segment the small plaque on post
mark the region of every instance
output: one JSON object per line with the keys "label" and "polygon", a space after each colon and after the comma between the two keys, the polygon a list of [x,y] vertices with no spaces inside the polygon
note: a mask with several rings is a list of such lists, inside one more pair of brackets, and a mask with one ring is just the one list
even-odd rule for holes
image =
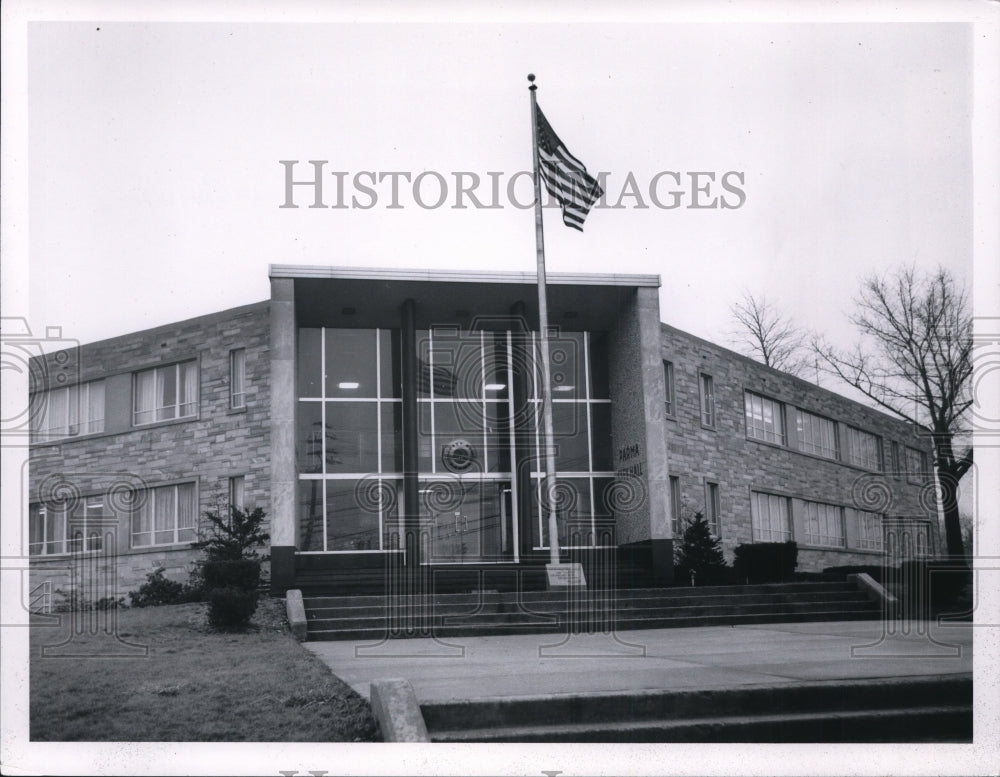
{"label": "small plaque on post", "polygon": [[554,564],[550,563],[546,565],[547,589],[560,589],[572,587],[586,588],[586,581],[581,563],[566,563]]}

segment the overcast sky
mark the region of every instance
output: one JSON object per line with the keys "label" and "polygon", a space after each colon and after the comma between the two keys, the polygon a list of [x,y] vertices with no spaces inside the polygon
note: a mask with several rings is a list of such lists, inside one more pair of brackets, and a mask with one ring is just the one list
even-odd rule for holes
{"label": "overcast sky", "polygon": [[[66,335],[86,342],[267,298],[267,263],[393,267],[533,270],[535,260],[533,211],[513,207],[506,195],[511,175],[532,168],[527,72],[538,74],[538,100],[560,138],[593,172],[606,171],[609,208],[592,211],[582,235],[563,226],[557,212],[546,211],[546,246],[549,271],[659,273],[663,321],[724,344],[731,325],[729,307],[743,288],[769,295],[804,326],[844,336],[844,317],[862,274],[912,262],[928,268],[943,264],[968,281],[972,264],[972,27],[964,24],[208,24],[79,22],[35,24],[29,31],[30,318],[34,329],[58,323]],[[399,208],[391,208],[390,179],[376,186],[375,207],[311,209],[312,193],[296,188],[297,209],[286,209],[282,160],[298,160],[296,178],[312,177],[307,160],[326,160],[325,205],[337,203],[335,171],[345,172],[344,201],[372,202],[352,184],[356,172],[440,173],[449,183],[442,207],[420,208],[411,184],[400,179]],[[456,210],[455,172],[471,172],[483,178],[478,199],[491,202],[489,172],[498,174],[501,208]],[[668,206],[680,190],[678,209],[659,208],[649,197],[650,183],[661,171],[679,173],[681,186],[661,175],[655,193]],[[741,207],[693,209],[692,171],[707,189],[697,200]],[[424,176],[418,196],[427,205],[438,199],[437,178]],[[516,179],[515,200],[530,203],[530,180]],[[631,173],[642,199],[619,196]],[[732,170],[729,182],[744,198],[720,188],[721,178]]]}

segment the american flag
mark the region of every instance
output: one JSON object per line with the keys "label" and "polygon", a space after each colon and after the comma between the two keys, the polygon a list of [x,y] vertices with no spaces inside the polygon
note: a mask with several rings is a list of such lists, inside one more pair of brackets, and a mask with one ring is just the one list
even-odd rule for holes
{"label": "american flag", "polygon": [[555,133],[536,103],[536,125],[539,162],[539,173],[548,191],[562,206],[563,221],[568,226],[583,232],[583,223],[592,206],[604,193],[597,180],[588,174],[584,165],[572,155]]}

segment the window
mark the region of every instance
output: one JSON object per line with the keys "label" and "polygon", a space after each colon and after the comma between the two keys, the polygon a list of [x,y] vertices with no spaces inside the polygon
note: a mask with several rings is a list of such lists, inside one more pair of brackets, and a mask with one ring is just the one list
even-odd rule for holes
{"label": "window", "polygon": [[681,495],[679,477],[675,476],[670,476],[669,481],[671,508],[672,531],[675,538],[681,537],[683,533],[680,514],[681,508]]}
{"label": "window", "polygon": [[51,509],[44,505],[34,504],[29,507],[29,555],[48,555],[65,553],[66,539],[65,513],[59,510]]}
{"label": "window", "polygon": [[[398,329],[301,328],[298,335],[297,384],[299,395],[296,423],[296,451],[298,470],[299,550],[309,552],[394,550],[400,548],[398,507],[402,484],[397,476],[402,470],[401,342]],[[245,498],[245,478],[231,479],[231,501],[237,504]],[[244,496],[233,495],[232,490],[243,487]]]}
{"label": "window", "polygon": [[231,507],[235,507],[242,510],[244,506],[245,496],[245,480],[244,476],[235,476],[229,478],[229,503]]}
{"label": "window", "polygon": [[720,504],[719,487],[717,483],[710,482],[706,482],[706,519],[710,529],[715,536],[721,536]]}
{"label": "window", "polygon": [[230,406],[234,409],[246,407],[245,369],[246,353],[244,348],[235,349],[230,352]]}
{"label": "window", "polygon": [[713,381],[712,376],[705,374],[700,374],[700,390],[701,414],[702,424],[707,427],[715,428],[715,407]]}
{"label": "window", "polygon": [[196,415],[198,399],[198,368],[195,360],[147,370],[135,374],[134,387],[134,425],[142,425],[167,420],[191,417]]}
{"label": "window", "polygon": [[925,452],[908,447],[905,447],[905,467],[908,480],[920,483],[927,472],[927,467]]}
{"label": "window", "polygon": [[781,496],[759,492],[751,492],[751,513],[753,541],[758,542],[783,542],[791,539],[791,529],[789,521],[788,499]]}
{"label": "window", "polygon": [[838,506],[814,502],[803,502],[805,533],[805,540],[807,544],[830,547],[844,547],[844,529],[842,517],[842,509]]}
{"label": "window", "polygon": [[895,441],[892,441],[890,446],[891,464],[893,474],[898,477],[901,473],[903,468],[903,464],[900,456],[899,443]]}
{"label": "window", "polygon": [[136,499],[138,506],[132,515],[132,525],[131,529],[132,547],[175,544],[196,541],[196,492],[194,483],[188,483],[147,489],[137,494]]}
{"label": "window", "polygon": [[73,508],[68,517],[64,506],[38,504],[32,505],[29,510],[29,555],[45,555],[102,550],[103,540],[100,524],[104,516],[103,498],[99,496],[81,498]]}
{"label": "window", "polygon": [[882,551],[883,547],[883,537],[882,516],[876,513],[859,510],[855,510],[858,523],[858,533],[857,548],[862,549]]}
{"label": "window", "polygon": [[873,434],[851,427],[846,427],[846,438],[847,460],[850,464],[872,470],[881,471],[880,438]]}
{"label": "window", "polygon": [[799,409],[797,413],[797,430],[799,450],[819,456],[832,459],[836,459],[838,455],[837,450],[836,427],[834,422],[830,420]]}
{"label": "window", "polygon": [[96,433],[104,432],[105,398],[105,388],[103,379],[48,391],[35,396],[34,406],[31,418],[35,440],[43,441]]}
{"label": "window", "polygon": [[785,441],[785,436],[782,404],[749,391],[745,395],[745,409],[748,437],[759,440],[783,445]]}
{"label": "window", "polygon": [[665,415],[669,417],[675,416],[674,399],[674,371],[673,364],[668,361],[663,361],[664,388],[665,392]]}

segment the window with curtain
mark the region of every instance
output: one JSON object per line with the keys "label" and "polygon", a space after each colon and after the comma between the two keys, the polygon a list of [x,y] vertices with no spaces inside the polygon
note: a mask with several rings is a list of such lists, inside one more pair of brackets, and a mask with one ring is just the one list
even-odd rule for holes
{"label": "window with curtain", "polygon": [[134,408],[133,419],[134,425],[143,425],[162,421],[192,417],[196,416],[198,400],[198,366],[196,360],[141,371],[135,374],[134,383]]}
{"label": "window with curtain", "polygon": [[720,493],[718,483],[710,482],[706,482],[706,520],[714,536],[721,536],[721,520]]}
{"label": "window with curtain", "polygon": [[61,554],[66,552],[66,531],[65,512],[42,504],[34,504],[29,507],[29,555],[46,555]]}
{"label": "window with curtain", "polygon": [[807,501],[803,502],[805,533],[805,542],[809,544],[830,547],[843,547],[845,543],[845,537],[841,507],[835,505]]}
{"label": "window with curtain", "polygon": [[671,506],[671,516],[673,536],[676,538],[682,537],[683,532],[686,527],[682,527],[681,520],[681,503],[682,505],[680,482],[678,476],[669,476],[669,482]]}
{"label": "window with curtain", "polygon": [[851,427],[846,427],[847,462],[853,465],[876,471],[881,471],[880,438],[873,434]]}
{"label": "window with curtain", "polygon": [[665,415],[672,418],[675,414],[674,399],[674,368],[672,363],[668,361],[663,361],[664,388],[665,392]]}
{"label": "window with curtain", "polygon": [[796,411],[798,443],[799,450],[819,456],[832,459],[837,459],[836,427],[834,422],[825,418],[800,409]]}
{"label": "window with curtain", "polygon": [[882,551],[884,546],[883,535],[882,515],[876,513],[858,510],[854,510],[858,524],[858,533],[857,548],[862,549]]}
{"label": "window with curtain", "polygon": [[33,411],[31,418],[34,436],[37,441],[46,441],[81,435],[104,432],[105,400],[105,387],[103,379],[52,390],[36,396],[32,402]]}
{"label": "window with curtain", "polygon": [[745,412],[748,437],[781,445],[785,444],[785,436],[783,410],[781,403],[748,391],[745,394]]}
{"label": "window with curtain", "polygon": [[132,515],[132,525],[131,529],[132,547],[175,544],[195,541],[197,537],[196,514],[197,516],[196,491],[194,482],[147,489],[136,496],[138,506]]}
{"label": "window with curtain", "polygon": [[716,423],[715,418],[714,386],[712,376],[707,374],[700,374],[700,390],[701,416],[702,424],[707,427],[714,428]]}
{"label": "window with curtain", "polygon": [[29,555],[49,555],[101,550],[103,546],[103,536],[100,523],[104,517],[104,499],[99,496],[89,496],[79,500],[68,514],[65,505],[53,504],[34,504],[29,507]]}
{"label": "window with curtain", "polygon": [[229,478],[229,502],[231,506],[242,510],[244,505],[245,497],[245,476],[235,476]]}
{"label": "window with curtain", "polygon": [[791,528],[789,518],[788,501],[786,497],[760,492],[751,492],[751,514],[753,538],[755,542],[783,542],[791,539]]}
{"label": "window with curtain", "polygon": [[241,348],[230,351],[230,404],[233,409],[246,407],[246,380],[245,376],[246,350]]}
{"label": "window with curtain", "polygon": [[74,509],[70,515],[67,528],[68,550],[74,552],[102,550],[103,545],[103,538],[100,523],[104,516],[104,505],[102,496],[84,498]]}
{"label": "window with curtain", "polygon": [[905,467],[908,481],[920,483],[927,473],[927,465],[926,454],[922,451],[914,449],[909,447],[905,447]]}

